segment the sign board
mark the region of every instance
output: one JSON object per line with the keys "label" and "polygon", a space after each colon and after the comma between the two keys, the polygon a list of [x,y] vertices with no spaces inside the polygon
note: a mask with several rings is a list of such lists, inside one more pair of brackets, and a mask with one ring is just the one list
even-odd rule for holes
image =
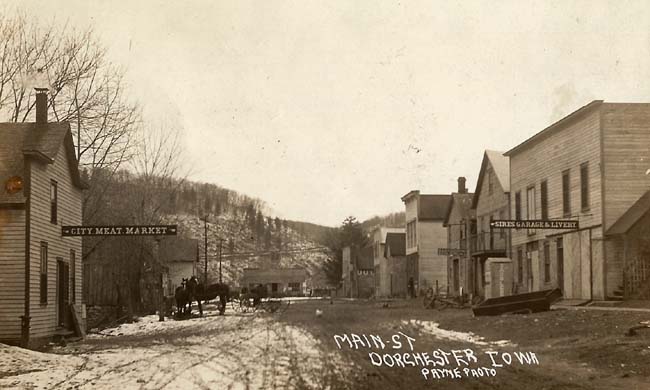
{"label": "sign board", "polygon": [[466,253],[465,249],[442,248],[441,248],[438,248],[438,255],[443,255],[460,256],[464,256],[467,254]]}
{"label": "sign board", "polygon": [[151,225],[147,226],[135,225],[131,226],[62,226],[62,236],[66,237],[71,236],[148,236],[171,235],[177,235],[177,225]]}
{"label": "sign board", "polygon": [[495,220],[490,223],[490,228],[513,229],[579,229],[579,223],[575,220]]}

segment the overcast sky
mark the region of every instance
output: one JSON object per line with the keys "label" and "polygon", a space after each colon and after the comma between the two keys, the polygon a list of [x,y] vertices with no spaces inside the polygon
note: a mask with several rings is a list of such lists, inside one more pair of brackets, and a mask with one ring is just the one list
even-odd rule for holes
{"label": "overcast sky", "polygon": [[158,1],[22,0],[19,7],[42,21],[56,20],[84,28],[92,25],[108,49],[110,59],[127,67],[131,93],[144,105],[147,118],[161,117],[182,127],[193,180],[210,182],[263,199],[281,217],[337,226],[349,214],[361,219],[404,209],[399,197],[416,188],[425,193],[449,193],[455,190],[457,176],[466,176],[473,192],[484,148],[506,151],[555,121],[595,99],[616,102],[650,102],[650,3],[617,1],[543,2],[509,1],[281,1]]}

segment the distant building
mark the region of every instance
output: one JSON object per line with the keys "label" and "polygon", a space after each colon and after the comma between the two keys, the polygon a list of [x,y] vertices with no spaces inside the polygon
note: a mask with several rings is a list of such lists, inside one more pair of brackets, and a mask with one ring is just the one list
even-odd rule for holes
{"label": "distant building", "polygon": [[57,334],[67,334],[73,327],[71,312],[75,312],[81,328],[85,328],[82,316],[82,280],[81,267],[82,237],[62,237],[61,225],[82,225],[82,190],[87,187],[81,180],[69,123],[47,122],[48,90],[37,90],[35,106],[36,123],[0,123],[0,286],[0,341],[28,346],[41,344]]}
{"label": "distant building", "polygon": [[466,186],[466,179],[463,177],[458,177],[458,191],[451,194],[451,201],[443,224],[447,229],[447,247],[450,252],[447,259],[449,293],[453,295],[460,295],[462,290],[463,295],[472,293],[473,282],[472,263],[471,261],[470,246],[471,226],[474,219],[473,213],[471,209],[473,194],[468,192]]}
{"label": "distant building", "polygon": [[423,292],[430,288],[438,286],[439,292],[447,292],[447,255],[438,255],[438,249],[447,247],[447,231],[443,224],[451,199],[451,195],[423,195],[418,191],[412,191],[401,198],[405,205],[406,235],[406,249],[407,263],[412,264],[417,271],[416,286],[416,291]]}
{"label": "distant building", "polygon": [[386,237],[388,233],[405,233],[405,228],[396,228],[378,227],[371,231],[370,236],[372,240],[373,254],[373,259],[375,279],[374,283],[376,296],[387,296],[391,295],[390,282],[390,274],[388,270],[388,262],[385,256],[385,249]]}
{"label": "distant building", "polygon": [[198,261],[198,240],[171,236],[163,238],[159,241],[158,254],[161,264],[167,267],[169,282],[165,294],[169,295],[173,294],[176,288],[181,285],[183,278],[189,278],[197,275]]}
{"label": "distant building", "polygon": [[510,158],[511,215],[516,219],[571,220],[579,222],[579,230],[520,229],[512,231],[512,249],[515,265],[515,281],[520,292],[560,287],[566,298],[583,300],[632,298],[649,289],[650,243],[648,236],[650,175],[645,174],[650,167],[650,104],[606,103],[602,101],[594,101],[561,119],[504,154]]}
{"label": "distant building", "polygon": [[414,283],[416,275],[416,271],[414,267],[407,268],[406,253],[406,233],[398,233],[388,232],[385,240],[384,257],[387,264],[386,268],[386,272],[388,276],[388,281],[389,289],[386,295],[392,297],[408,297],[408,288],[409,282]]}
{"label": "distant building", "polygon": [[[470,252],[472,260],[472,265],[470,272],[473,280],[471,292],[475,295],[486,297],[486,284],[491,283],[491,279],[486,277],[486,261],[490,258],[503,258],[498,262],[491,262],[491,267],[505,267],[508,260],[510,244],[510,231],[506,229],[492,229],[489,224],[494,220],[506,220],[511,218],[510,209],[510,160],[500,152],[487,150],[484,153],[472,202],[472,208],[475,221],[475,225],[471,227],[471,239]],[[507,286],[505,295],[512,294],[513,286]],[[495,269],[491,274],[492,276],[502,272]]]}
{"label": "distant building", "polygon": [[240,285],[249,289],[249,290],[261,284],[266,287],[267,291],[270,295],[295,296],[306,294],[306,288],[307,272],[305,268],[294,267],[296,268],[244,268]]}
{"label": "distant building", "polygon": [[343,296],[353,298],[369,298],[375,294],[374,278],[373,248],[369,246],[362,248],[354,246],[343,247],[342,254],[343,262],[342,266],[343,292]]}

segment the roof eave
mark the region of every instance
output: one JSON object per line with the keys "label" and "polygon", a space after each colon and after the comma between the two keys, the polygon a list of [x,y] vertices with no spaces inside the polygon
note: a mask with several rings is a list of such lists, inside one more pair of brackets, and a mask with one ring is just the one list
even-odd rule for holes
{"label": "roof eave", "polygon": [[551,135],[556,131],[560,130],[560,129],[587,114],[593,110],[600,107],[604,102],[603,100],[595,100],[575,111],[537,133],[523,142],[503,154],[508,157],[516,154]]}

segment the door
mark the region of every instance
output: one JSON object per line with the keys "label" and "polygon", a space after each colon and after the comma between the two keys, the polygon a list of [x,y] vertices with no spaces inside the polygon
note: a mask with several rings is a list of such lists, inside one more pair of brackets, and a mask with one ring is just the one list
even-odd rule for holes
{"label": "door", "polygon": [[557,261],[557,285],[560,289],[564,295],[565,294],[564,281],[564,258],[563,241],[562,237],[557,240],[557,255],[556,253]]}
{"label": "door", "polygon": [[453,263],[453,288],[458,295],[459,291],[459,260],[454,258]]}
{"label": "door", "polygon": [[57,325],[64,327],[67,325],[67,316],[69,304],[69,266],[61,258],[57,258],[57,315]]}

